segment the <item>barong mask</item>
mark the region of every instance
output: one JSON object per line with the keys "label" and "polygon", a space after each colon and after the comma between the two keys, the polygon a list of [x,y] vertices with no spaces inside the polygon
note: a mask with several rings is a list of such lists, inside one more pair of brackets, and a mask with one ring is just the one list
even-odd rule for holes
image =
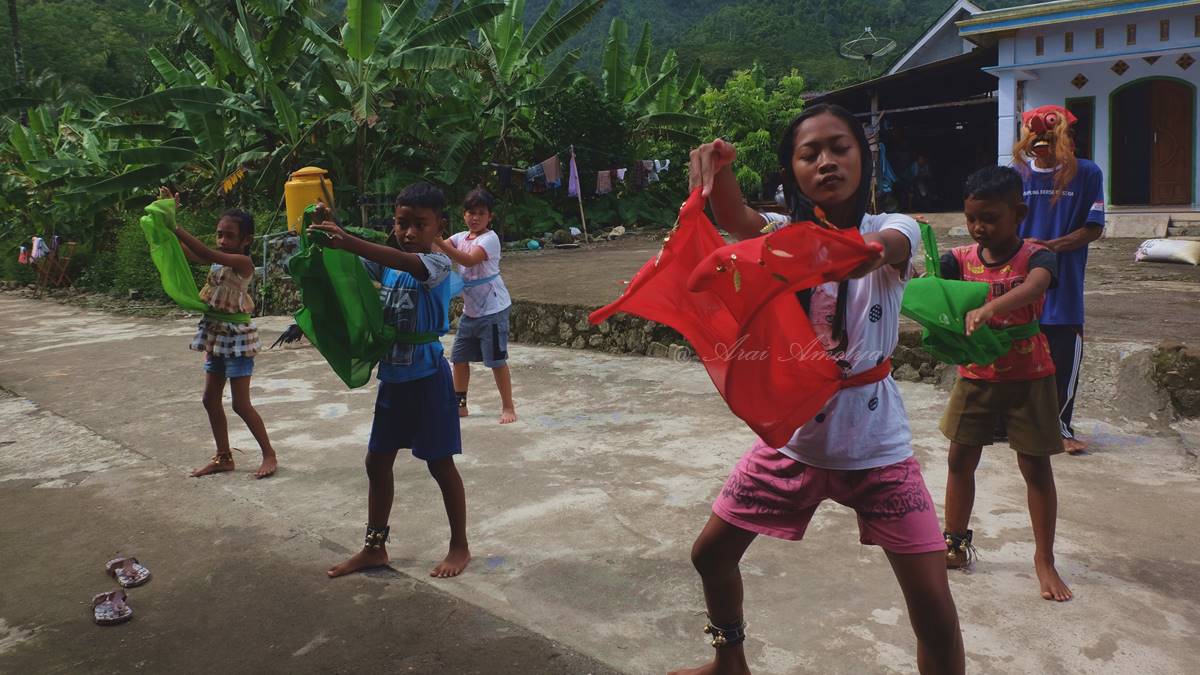
{"label": "barong mask", "polygon": [[1059,105],[1046,105],[1022,113],[1021,135],[1012,152],[1014,165],[1024,173],[1028,171],[1029,158],[1036,158],[1056,168],[1054,180],[1055,194],[1052,201],[1056,201],[1063,190],[1075,176],[1077,168],[1074,143],[1070,128],[1078,121],[1071,112]]}

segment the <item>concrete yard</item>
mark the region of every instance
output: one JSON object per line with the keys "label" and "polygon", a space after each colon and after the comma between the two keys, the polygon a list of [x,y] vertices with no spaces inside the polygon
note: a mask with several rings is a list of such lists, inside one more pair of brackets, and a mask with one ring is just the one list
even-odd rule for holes
{"label": "concrete yard", "polygon": [[[258,358],[252,393],[280,454],[280,473],[266,481],[252,480],[256,446],[236,416],[229,419],[233,444],[246,450],[235,473],[200,479],[186,477],[213,452],[202,406],[200,356],[185,349],[195,321],[133,319],[0,293],[0,473],[0,642],[0,673],[150,672],[303,673],[658,673],[707,660],[702,595],[688,553],[720,485],[753,434],[727,411],[699,364],[516,345],[511,350],[519,423],[497,426],[498,398],[487,374],[477,370],[460,466],[467,490],[473,563],[459,579],[432,580],[427,571],[445,551],[447,529],[437,489],[419,462],[403,455],[397,463],[391,569],[329,581],[323,571],[361,545],[366,479],[361,465],[372,415],[373,387],[348,392],[311,348],[267,351]],[[1192,461],[1151,401],[1121,401],[1098,384],[1076,417],[1094,452],[1055,460],[1060,499],[1057,559],[1076,598],[1061,605],[1038,596],[1024,489],[1010,449],[997,447],[985,453],[973,526],[982,558],[972,573],[951,573],[971,673],[1193,673],[1200,654],[1200,487]],[[819,510],[803,544],[759,538],[745,559],[749,656],[756,673],[915,673],[914,642],[901,596],[880,549],[858,545],[854,513],[828,503]],[[930,385],[901,383],[918,454],[939,510],[944,492],[946,442],[936,428],[946,394]],[[117,553],[138,556],[156,575],[149,585],[129,592],[137,616],[127,625],[101,629],[90,622],[90,597],[113,586],[102,565]],[[1114,338],[1089,355],[1097,373],[1117,368],[1133,347]],[[258,320],[266,342],[289,322],[277,316]],[[1181,316],[1194,329],[1194,295],[1178,295]],[[521,286],[521,256],[513,256],[505,274]]]}

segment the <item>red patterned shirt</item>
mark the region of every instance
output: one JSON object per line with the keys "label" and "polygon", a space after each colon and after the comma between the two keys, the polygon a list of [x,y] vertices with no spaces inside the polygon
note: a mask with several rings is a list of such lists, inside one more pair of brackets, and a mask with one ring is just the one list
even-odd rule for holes
{"label": "red patterned shirt", "polygon": [[[988,302],[1014,289],[1026,281],[1030,270],[1040,267],[1051,273],[1051,288],[1055,285],[1057,278],[1056,255],[1044,247],[1025,240],[1022,245],[1009,259],[987,264],[980,258],[978,245],[960,246],[941,258],[942,278],[985,282],[989,284]],[[1055,370],[1045,335],[1039,333],[1032,338],[1015,341],[1009,352],[988,366],[973,364],[959,367],[959,374],[966,378],[989,381],[1014,381],[1039,379],[1054,374]],[[992,317],[987,324],[994,329],[1001,329],[1037,321],[1042,312],[1045,299],[1044,293],[1035,303]]]}

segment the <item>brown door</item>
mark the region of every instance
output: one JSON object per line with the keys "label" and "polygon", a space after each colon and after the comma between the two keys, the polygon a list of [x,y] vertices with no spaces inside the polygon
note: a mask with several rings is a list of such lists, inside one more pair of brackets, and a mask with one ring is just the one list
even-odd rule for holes
{"label": "brown door", "polygon": [[1193,111],[1193,94],[1191,88],[1178,82],[1166,80],[1156,80],[1151,83],[1151,119],[1153,144],[1151,162],[1151,203],[1156,205],[1175,204],[1188,204],[1192,203]]}

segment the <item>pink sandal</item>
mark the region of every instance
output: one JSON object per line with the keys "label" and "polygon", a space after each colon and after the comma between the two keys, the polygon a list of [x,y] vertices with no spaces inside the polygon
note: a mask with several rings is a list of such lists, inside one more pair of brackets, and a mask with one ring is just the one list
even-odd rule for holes
{"label": "pink sandal", "polygon": [[131,620],[134,611],[126,602],[126,593],[120,589],[112,591],[96,595],[93,599],[93,614],[95,623],[99,625],[115,625]]}
{"label": "pink sandal", "polygon": [[105,566],[109,575],[115,578],[119,585],[125,588],[133,588],[144,584],[150,580],[151,574],[147,568],[140,564],[136,557],[121,557],[109,561]]}

